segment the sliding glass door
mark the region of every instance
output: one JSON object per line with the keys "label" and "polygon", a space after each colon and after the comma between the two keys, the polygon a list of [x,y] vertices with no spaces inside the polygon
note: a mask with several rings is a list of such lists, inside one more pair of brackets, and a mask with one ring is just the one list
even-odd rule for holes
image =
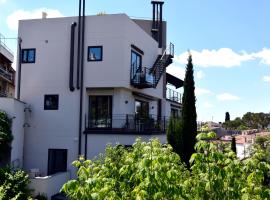
{"label": "sliding glass door", "polygon": [[89,128],[111,128],[112,126],[112,96],[89,96]]}

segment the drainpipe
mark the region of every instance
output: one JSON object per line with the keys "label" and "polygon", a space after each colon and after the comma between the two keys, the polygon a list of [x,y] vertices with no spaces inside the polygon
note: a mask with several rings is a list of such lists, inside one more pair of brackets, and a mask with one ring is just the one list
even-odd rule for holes
{"label": "drainpipe", "polygon": [[19,49],[17,57],[19,62],[18,63],[18,75],[17,90],[17,99],[20,100],[20,96],[21,82],[21,56],[22,58],[21,51],[21,47],[22,39],[20,38],[18,38],[18,45]]}
{"label": "drainpipe", "polygon": [[[77,58],[77,89],[80,89],[79,85],[79,81],[80,61],[80,54],[81,46],[80,48],[81,40],[81,0],[79,0],[79,8],[78,25],[78,41]],[[79,120],[79,124],[78,141],[78,158],[81,154],[81,122],[82,124],[81,117],[81,109],[82,99],[80,96],[80,105]]]}
{"label": "drainpipe", "polygon": [[[83,83],[84,79],[84,60],[85,38],[85,0],[83,0],[83,10],[82,27],[82,49],[81,54],[82,52],[81,59],[81,81],[80,100],[81,98],[80,107],[80,124],[82,130],[82,115],[83,99],[84,87]],[[87,135],[85,132],[85,152],[84,156],[86,160],[87,157]]]}
{"label": "drainpipe", "polygon": [[74,73],[73,75],[74,71],[74,38],[75,32],[76,22],[73,22],[71,26],[71,31],[70,48],[70,70],[69,85],[70,91],[73,92],[75,88],[74,87],[73,79]]}

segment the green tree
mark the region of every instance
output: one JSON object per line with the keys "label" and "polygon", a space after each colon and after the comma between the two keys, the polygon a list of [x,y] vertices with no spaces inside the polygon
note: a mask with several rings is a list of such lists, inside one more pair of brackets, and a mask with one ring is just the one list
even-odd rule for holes
{"label": "green tree", "polygon": [[182,152],[183,142],[182,144],[183,139],[181,133],[182,133],[181,128],[182,130],[182,120],[178,118],[170,118],[169,123],[167,129],[167,140],[168,142],[172,147],[174,151],[175,152],[179,154]]}
{"label": "green tree", "polygon": [[236,140],[234,136],[232,138],[231,145],[231,149],[236,155],[237,153],[236,144]]}
{"label": "green tree", "polygon": [[5,112],[0,110],[0,166],[4,166],[8,164],[9,163],[11,147],[11,143],[13,139],[11,128],[12,121],[11,120]]}
{"label": "green tree", "polygon": [[230,116],[229,112],[226,112],[225,115],[225,122],[230,121]]}
{"label": "green tree", "polygon": [[196,108],[195,85],[193,72],[192,56],[190,55],[189,54],[188,63],[186,67],[186,70],[184,82],[184,89],[182,101],[182,107],[183,105],[182,114],[182,127],[181,131],[182,141],[183,146],[181,150],[180,156],[187,165],[188,167],[189,165],[189,160],[192,154],[195,152],[194,147],[196,143],[197,127],[197,117]]}

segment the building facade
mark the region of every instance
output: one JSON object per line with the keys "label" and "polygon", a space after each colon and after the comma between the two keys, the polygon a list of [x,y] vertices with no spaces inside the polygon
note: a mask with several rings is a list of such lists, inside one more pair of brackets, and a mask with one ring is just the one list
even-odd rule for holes
{"label": "building facade", "polygon": [[7,46],[5,42],[5,38],[0,32],[0,97],[15,97],[15,70],[12,68],[13,58],[14,60],[13,53]]}
{"label": "building facade", "polygon": [[180,116],[181,106],[181,98],[180,94],[166,87],[168,83],[178,88],[183,85],[183,81],[167,73],[165,68],[172,63],[174,48],[173,44],[166,45],[166,22],[162,20],[162,2],[153,2],[153,11],[159,8],[159,14],[153,14],[153,20],[144,20],[132,19],[125,14],[119,14],[61,18],[24,20],[19,22],[19,30],[20,46],[19,53],[21,57],[19,65],[20,71],[17,92],[21,101],[26,102],[26,118],[24,144],[24,169],[29,170],[37,167],[42,175],[48,175],[63,171],[70,170],[73,177],[75,174],[71,164],[80,154],[91,159],[103,152],[108,143],[126,145],[132,145],[137,137],[147,140],[153,137],[157,137],[166,144],[166,125],[170,116],[176,117]]}

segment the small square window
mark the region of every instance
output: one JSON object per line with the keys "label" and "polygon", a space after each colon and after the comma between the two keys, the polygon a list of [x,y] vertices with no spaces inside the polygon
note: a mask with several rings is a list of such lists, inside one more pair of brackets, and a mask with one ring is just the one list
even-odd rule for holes
{"label": "small square window", "polygon": [[44,110],[58,110],[59,99],[59,95],[45,95],[44,98]]}
{"label": "small square window", "polygon": [[35,59],[36,49],[22,49],[22,53],[21,58],[22,56],[22,61],[20,62],[25,63],[35,63]]}
{"label": "small square window", "polygon": [[88,61],[102,61],[103,51],[102,53],[103,49],[102,46],[89,46],[88,49]]}

